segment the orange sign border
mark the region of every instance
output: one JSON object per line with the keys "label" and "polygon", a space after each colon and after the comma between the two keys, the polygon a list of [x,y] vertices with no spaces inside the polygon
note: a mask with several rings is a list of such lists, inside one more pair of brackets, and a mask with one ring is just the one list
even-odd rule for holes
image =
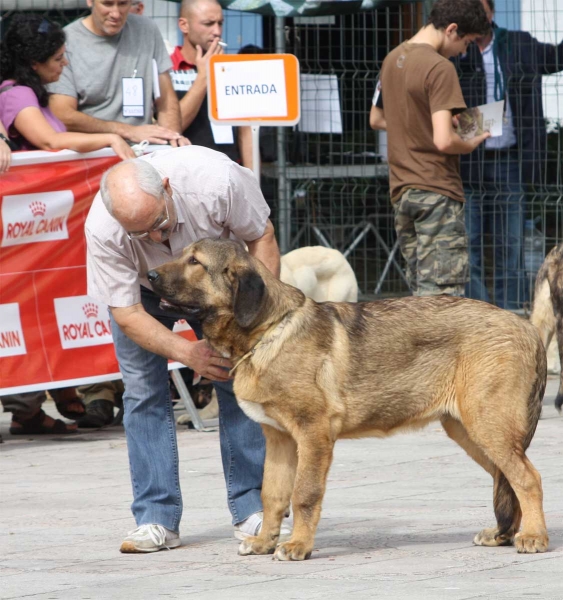
{"label": "orange sign border", "polygon": [[[212,55],[208,67],[208,112],[210,121],[217,124],[232,125],[248,125],[252,123],[257,125],[282,126],[292,126],[300,121],[300,71],[298,58],[291,54],[242,54],[224,55]],[[238,119],[219,119],[218,114],[216,84],[214,67],[215,63],[247,62],[251,61],[278,60],[283,59],[286,88],[286,96],[288,111],[287,116],[277,117],[246,117]]]}

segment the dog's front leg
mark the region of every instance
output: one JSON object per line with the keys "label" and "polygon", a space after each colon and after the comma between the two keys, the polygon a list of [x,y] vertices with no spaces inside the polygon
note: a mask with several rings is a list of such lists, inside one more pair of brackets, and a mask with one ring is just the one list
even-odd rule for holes
{"label": "dog's front leg", "polygon": [[294,483],[297,464],[297,453],[296,444],[289,434],[263,424],[262,426],[266,441],[266,454],[262,490],[261,495],[264,513],[263,522],[258,536],[245,539],[239,546],[239,555],[262,554],[269,554],[273,552],[279,538],[281,524],[283,517],[289,506]]}
{"label": "dog's front leg", "polygon": [[332,461],[334,442],[331,438],[329,427],[321,429],[316,423],[316,427],[302,431],[297,441],[298,463],[292,502],[294,518],[294,526],[292,535],[289,541],[281,543],[276,547],[274,558],[280,560],[305,560],[309,558],[313,549],[315,535],[320,516],[328,472]]}

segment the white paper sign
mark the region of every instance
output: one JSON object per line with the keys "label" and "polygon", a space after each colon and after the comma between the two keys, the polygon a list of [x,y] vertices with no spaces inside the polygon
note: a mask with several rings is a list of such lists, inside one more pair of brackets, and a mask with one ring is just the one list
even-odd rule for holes
{"label": "white paper sign", "polygon": [[338,81],[336,75],[301,74],[300,80],[301,84],[301,120],[298,127],[301,132],[342,134],[342,121],[339,96]]}
{"label": "white paper sign", "polygon": [[215,143],[219,145],[224,144],[234,144],[234,139],[233,130],[232,126],[226,125],[217,125],[211,122],[210,123],[211,127],[213,136]]}
{"label": "white paper sign", "polygon": [[288,111],[283,60],[275,59],[271,60],[232,62],[214,62],[214,68],[217,96],[218,119],[235,119],[255,117],[287,117]]}
{"label": "white paper sign", "polygon": [[157,62],[153,57],[152,62],[153,87],[153,96],[155,101],[160,98],[160,91],[159,76]]}

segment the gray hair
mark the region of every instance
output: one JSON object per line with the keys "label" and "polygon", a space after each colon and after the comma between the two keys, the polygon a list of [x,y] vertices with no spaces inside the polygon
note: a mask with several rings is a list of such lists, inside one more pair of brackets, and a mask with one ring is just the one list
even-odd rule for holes
{"label": "gray hair", "polygon": [[141,191],[158,199],[159,199],[165,194],[165,190],[161,176],[155,168],[145,160],[133,159],[127,159],[115,165],[105,172],[101,180],[100,189],[102,200],[109,213],[113,216],[113,204],[108,185],[108,177],[114,170],[126,165],[131,165],[133,168],[134,179]]}

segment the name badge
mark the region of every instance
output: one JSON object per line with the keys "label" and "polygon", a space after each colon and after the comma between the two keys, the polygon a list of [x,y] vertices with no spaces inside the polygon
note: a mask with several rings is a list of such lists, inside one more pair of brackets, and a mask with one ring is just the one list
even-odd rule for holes
{"label": "name badge", "polygon": [[144,117],[144,94],[143,77],[132,77],[130,78],[122,78],[123,102],[123,117]]}

